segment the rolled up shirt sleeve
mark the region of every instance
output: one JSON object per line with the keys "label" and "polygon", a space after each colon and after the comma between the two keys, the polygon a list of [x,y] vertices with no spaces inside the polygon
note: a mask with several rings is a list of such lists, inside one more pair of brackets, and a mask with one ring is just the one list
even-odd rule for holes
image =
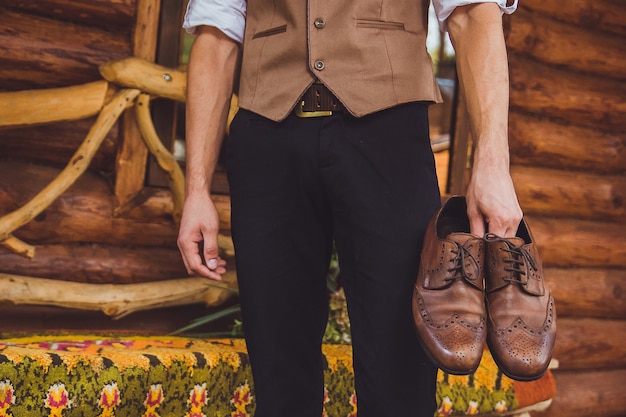
{"label": "rolled up shirt sleeve", "polygon": [[229,37],[237,42],[242,43],[244,38],[246,11],[246,0],[190,0],[188,4],[183,23],[183,27],[189,34],[196,35],[198,26],[204,25],[216,27]]}
{"label": "rolled up shirt sleeve", "polygon": [[453,12],[456,7],[477,3],[497,3],[499,6],[503,14],[512,14],[517,8],[518,0],[514,0],[513,3],[507,6],[508,0],[432,0],[435,11],[441,30],[446,32],[447,26],[446,22],[448,18]]}

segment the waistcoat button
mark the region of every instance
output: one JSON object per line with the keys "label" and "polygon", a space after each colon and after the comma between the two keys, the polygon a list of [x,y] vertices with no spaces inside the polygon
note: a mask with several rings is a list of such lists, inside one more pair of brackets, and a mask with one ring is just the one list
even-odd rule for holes
{"label": "waistcoat button", "polygon": [[321,60],[316,60],[314,63],[314,68],[319,71],[323,70],[325,67],[325,63]]}
{"label": "waistcoat button", "polygon": [[325,27],[326,23],[324,19],[322,18],[316,18],[314,21],[314,25],[317,29],[321,29]]}

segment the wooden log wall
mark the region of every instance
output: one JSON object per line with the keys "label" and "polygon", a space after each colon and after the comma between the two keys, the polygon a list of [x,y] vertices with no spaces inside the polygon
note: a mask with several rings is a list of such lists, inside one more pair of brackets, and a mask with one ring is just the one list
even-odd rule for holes
{"label": "wooden log wall", "polygon": [[[29,259],[0,247],[0,272],[91,283],[131,283],[178,278],[186,275],[176,244],[177,228],[171,193],[165,188],[143,187],[148,151],[135,124],[136,113],[131,109],[109,132],[97,151],[88,171],[67,191],[33,221],[15,231],[16,237],[36,247],[35,258]],[[28,0],[19,2],[0,0],[0,92],[14,92],[21,95],[30,91],[41,101],[41,91],[50,91],[52,105],[78,108],[85,103],[84,96],[60,98],[70,86],[85,86],[94,81],[103,82],[102,64],[133,56],[151,61],[155,57],[157,27],[159,20],[160,0]],[[0,126],[0,217],[22,206],[55,178],[84,140],[95,121],[94,117],[25,126]],[[229,204],[226,196],[217,202],[224,215],[223,229],[229,230]],[[108,94],[123,84],[112,80]],[[223,183],[224,175],[216,175],[216,183]],[[0,108],[6,114],[8,107]]]}
{"label": "wooden log wall", "polygon": [[551,407],[537,416],[584,417],[593,415],[622,416],[626,414],[626,398],[620,393],[626,374],[626,189],[626,20],[626,9],[619,0],[580,0],[565,2],[554,0],[524,0],[517,12],[507,19],[506,29],[511,79],[510,147],[511,153],[511,169],[520,201],[528,218],[544,262],[546,278],[553,291],[559,316],[555,357],[560,363],[556,371],[557,395]]}
{"label": "wooden log wall", "polygon": [[[17,91],[44,88],[73,86],[102,79],[98,71],[98,66],[108,61],[133,55],[133,37],[137,15],[137,0],[96,0],[90,1],[68,0],[30,0],[22,1],[0,0],[0,91]],[[93,120],[7,130],[0,131],[0,156],[9,159],[23,159],[59,165],[63,165],[81,141]],[[93,168],[113,172],[119,131],[116,127],[99,153]]]}
{"label": "wooden log wall", "polygon": [[[510,53],[511,86],[510,142],[512,171],[520,201],[528,217],[544,261],[547,280],[557,301],[559,329],[555,356],[561,366],[555,373],[559,391],[552,406],[539,416],[586,417],[591,415],[616,416],[626,415],[626,398],[621,393],[621,383],[626,377],[626,194],[626,101],[626,11],[621,0],[523,0],[518,11],[507,20],[507,42]],[[121,143],[122,131],[133,137],[134,126],[130,115],[106,137],[87,173],[36,219],[15,232],[15,236],[37,246],[37,255],[30,260],[0,248],[0,272],[93,283],[133,283],[185,276],[175,244],[176,226],[172,220],[172,196],[167,190],[141,189],[145,165],[130,164],[135,154],[148,154],[138,139]],[[77,85],[102,79],[97,68],[105,62],[134,55],[149,59],[154,51],[155,36],[144,23],[155,12],[158,0],[0,0],[0,92]],[[17,209],[52,180],[83,140],[94,118],[39,126],[0,129],[0,214]],[[223,229],[229,230],[228,195],[217,196]],[[227,192],[223,175],[216,175],[216,189]],[[125,181],[115,181],[123,173]]]}

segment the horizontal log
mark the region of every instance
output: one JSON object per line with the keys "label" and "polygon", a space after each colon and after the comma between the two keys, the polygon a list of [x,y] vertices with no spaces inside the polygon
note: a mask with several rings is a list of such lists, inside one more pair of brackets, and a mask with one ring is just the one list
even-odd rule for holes
{"label": "horizontal log", "polygon": [[548,216],[562,216],[607,221],[622,222],[626,221],[626,175],[597,175],[587,172],[576,172],[556,169],[536,168],[528,166],[520,166],[512,165],[511,172],[520,203],[526,213]]}
{"label": "horizontal log", "polygon": [[52,19],[109,29],[121,30],[130,35],[136,12],[136,0],[92,0],[88,1],[78,0],[21,0],[17,2],[13,0],[0,0],[0,6],[16,11],[48,17]]}
{"label": "horizontal log", "polygon": [[522,8],[510,18],[506,41],[508,49],[513,53],[519,53],[528,55],[537,60],[550,65],[561,66],[571,71],[592,74],[603,77],[605,76],[621,80],[626,79],[626,73],[623,62],[626,57],[626,43],[621,37],[601,32],[592,28],[588,29],[584,25],[560,23],[554,20],[548,15],[530,12]]}
{"label": "horizontal log", "polygon": [[[553,357],[559,361],[559,369],[565,370],[582,369],[605,369],[626,368],[626,345],[624,341],[626,337],[626,320],[621,320],[570,318],[558,317],[557,322],[557,338]],[[559,305],[557,304],[557,316],[559,312]]]}
{"label": "horizontal log", "polygon": [[509,142],[511,158],[511,164],[516,164],[557,168],[567,170],[588,170],[606,174],[623,174],[626,163],[626,132],[607,132],[599,129],[587,128],[563,124],[547,118],[527,115],[517,111],[511,111],[509,118]]}
{"label": "horizontal log", "polygon": [[626,319],[626,269],[588,268],[544,268],[544,274],[547,285],[551,289],[556,302],[559,316],[564,317],[574,317]]}
{"label": "horizontal log", "polygon": [[107,97],[108,85],[107,81],[95,81],[91,83],[68,87],[30,90],[15,92],[0,92],[0,127],[41,124],[62,121],[78,120],[96,115],[102,108]]}
{"label": "horizontal log", "polygon": [[[130,203],[128,207],[115,212],[114,216],[117,217],[131,220],[132,219],[142,221],[150,220],[157,221],[171,221],[173,212],[173,200],[170,192],[162,189],[145,187]],[[219,214],[220,226],[221,231],[228,235],[231,228],[231,217],[230,196],[225,194],[217,194],[213,193],[211,197],[217,208]]]}
{"label": "horizontal log", "polygon": [[[171,193],[165,190],[147,188],[137,196],[131,208],[118,215],[115,214],[115,200],[108,180],[88,170],[74,184],[34,220],[16,231],[16,236],[35,244],[60,243],[95,243],[125,246],[130,245],[157,247],[176,247],[177,228],[172,219],[173,207]],[[0,215],[22,205],[42,188],[58,174],[59,169],[11,161],[0,163]],[[230,196],[214,194],[213,197],[220,214],[220,227],[227,235],[230,228]],[[20,172],[20,177],[15,177],[14,172]]]}
{"label": "horizontal log", "polygon": [[[187,275],[179,250],[175,247],[161,248],[95,244],[60,244],[56,245],[40,245],[36,247],[36,255],[31,259],[0,249],[0,273],[24,275],[74,282],[85,282],[97,284],[126,284],[157,281],[176,278]],[[233,272],[235,267],[232,240],[227,236],[219,235],[220,256],[227,261],[227,269]]]}
{"label": "horizontal log", "polygon": [[[131,245],[161,247],[174,247],[177,235],[177,229],[172,219],[162,216],[156,219],[130,219],[122,217],[114,217],[115,202],[108,186],[103,180],[94,181],[95,175],[86,175],[76,182],[69,191],[65,192],[33,220],[15,231],[16,236],[32,244],[65,243],[96,243],[116,245]],[[23,200],[23,194],[17,194],[19,200]],[[10,197],[17,196],[13,193]]]}
{"label": "horizontal log", "polygon": [[582,26],[586,28],[601,31],[605,31],[622,37],[626,36],[626,11],[621,0],[596,0],[592,1],[586,0],[570,0],[565,2],[538,0],[525,0],[520,4],[520,8],[525,8],[542,15],[551,17],[553,19],[558,20]]}
{"label": "horizontal log", "polygon": [[62,22],[47,18],[15,12],[4,8],[0,8],[0,54],[2,61],[0,68],[0,90],[12,91],[77,85],[102,79],[98,71],[98,66],[109,61],[132,55],[131,41],[125,33],[109,32],[102,29]]}
{"label": "horizontal log", "polygon": [[530,226],[545,266],[578,267],[623,268],[626,264],[626,222],[616,223],[569,219],[552,218],[535,216],[528,216]]}
{"label": "horizontal log", "polygon": [[40,245],[36,247],[36,257],[29,259],[0,249],[0,272],[61,280],[71,282],[85,282],[103,284],[124,284],[171,279],[187,275],[180,253],[176,248],[159,248],[120,246],[115,246],[99,244],[60,244],[56,245]]}
{"label": "horizontal log", "polygon": [[594,370],[582,371],[561,371],[557,369],[553,373],[556,381],[557,393],[550,407],[542,412],[533,413],[532,417],[588,417],[592,416],[613,417],[623,417],[626,410],[626,397],[623,393],[626,376],[626,369],[607,370],[599,371]]}
{"label": "horizontal log", "polygon": [[[0,129],[0,158],[8,160],[22,160],[46,165],[61,166],[66,164],[85,138],[89,130],[94,123],[95,117],[69,122],[60,122],[44,125],[30,127],[8,128]],[[116,124],[109,132],[98,149],[89,167],[93,171],[112,174],[115,168],[115,161],[119,132],[119,128]],[[1,165],[6,162],[2,160]]]}
{"label": "horizontal log", "polygon": [[17,229],[28,223],[35,218],[75,182],[87,169],[100,144],[104,139],[118,118],[138,94],[139,90],[122,90],[104,106],[97,119],[84,141],[77,150],[68,163],[44,188],[21,207],[0,217],[0,241],[4,241],[8,237]]}
{"label": "horizontal log", "polygon": [[120,318],[137,311],[199,303],[204,303],[208,306],[220,305],[234,295],[235,281],[233,273],[227,274],[220,283],[200,277],[184,278],[155,282],[122,285],[106,284],[74,283],[48,279],[14,275],[0,273],[0,285],[4,289],[0,295],[0,304],[33,305],[43,305],[85,310],[101,311],[114,318]]}
{"label": "horizontal log", "polygon": [[510,73],[510,100],[512,108],[528,113],[551,117],[578,126],[583,126],[600,129],[605,131],[622,133],[626,131],[626,120],[623,116],[626,112],[626,101],[622,99],[626,94],[626,84],[615,80],[579,74],[569,71],[553,68],[513,54],[509,57]]}
{"label": "horizontal log", "polygon": [[131,57],[115,61],[111,61],[101,65],[99,68],[102,77],[108,81],[127,88],[135,88],[156,96],[167,98],[181,102],[184,102],[186,98],[186,88],[187,76],[186,72],[162,66],[137,57]]}

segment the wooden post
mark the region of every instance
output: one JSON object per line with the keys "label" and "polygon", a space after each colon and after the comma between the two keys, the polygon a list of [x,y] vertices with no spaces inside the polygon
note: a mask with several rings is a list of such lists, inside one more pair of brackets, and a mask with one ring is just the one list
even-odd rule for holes
{"label": "wooden post", "polygon": [[[123,132],[116,162],[116,174],[115,193],[119,207],[125,207],[144,186],[148,151],[142,139],[135,117],[132,112],[127,112],[123,117]],[[154,62],[156,51],[156,43],[161,0],[137,0],[137,21],[134,32],[133,55]]]}

